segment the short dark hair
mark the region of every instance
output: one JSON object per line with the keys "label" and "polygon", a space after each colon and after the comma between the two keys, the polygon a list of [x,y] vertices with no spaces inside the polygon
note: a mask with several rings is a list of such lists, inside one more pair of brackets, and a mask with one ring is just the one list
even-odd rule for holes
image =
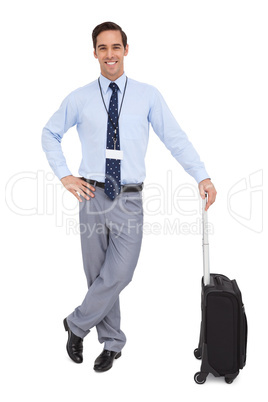
{"label": "short dark hair", "polygon": [[94,49],[96,50],[97,36],[102,32],[110,30],[115,30],[120,31],[124,48],[126,48],[127,42],[127,37],[125,33],[120,26],[112,22],[104,22],[104,23],[97,25],[94,29],[92,33],[92,37]]}

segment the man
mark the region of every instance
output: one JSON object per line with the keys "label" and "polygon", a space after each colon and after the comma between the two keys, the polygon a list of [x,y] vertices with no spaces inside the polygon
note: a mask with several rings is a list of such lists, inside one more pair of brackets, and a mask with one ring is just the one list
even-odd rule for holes
{"label": "man", "polygon": [[[81,240],[83,263],[89,289],[83,301],[64,321],[64,327],[68,332],[67,351],[71,359],[77,363],[83,362],[83,339],[95,325],[100,343],[104,343],[104,350],[95,361],[94,370],[100,372],[109,370],[113,365],[114,359],[121,357],[121,351],[126,342],[126,338],[120,326],[119,294],[131,280],[137,263],[141,246],[143,215],[141,194],[145,175],[144,159],[147,147],[150,123],[156,133],[180,164],[199,184],[199,190],[202,198],[208,193],[207,209],[215,200],[216,191],[196,151],[172,115],[160,93],[154,87],[129,79],[124,72],[124,58],[128,53],[127,37],[119,26],[110,22],[98,25],[93,31],[94,57],[99,61],[101,74],[98,80],[74,91],[65,98],[59,109],[51,118],[43,129],[42,144],[51,167],[62,183],[80,202],[80,223],[85,230],[81,234]],[[61,147],[61,141],[65,132],[73,125],[77,127],[82,147],[82,160],[79,171],[80,177],[74,177],[68,169]]]}

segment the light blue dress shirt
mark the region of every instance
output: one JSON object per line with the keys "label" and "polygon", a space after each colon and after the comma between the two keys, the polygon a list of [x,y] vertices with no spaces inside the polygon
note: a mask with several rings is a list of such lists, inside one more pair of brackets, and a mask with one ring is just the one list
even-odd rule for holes
{"label": "light blue dress shirt", "polygon": [[[142,183],[146,177],[145,162],[145,156],[148,144],[150,123],[155,132],[174,157],[191,176],[198,182],[210,177],[206,171],[204,165],[195,149],[173,116],[159,91],[154,87],[128,78],[127,86],[119,121],[120,148],[123,152],[123,159],[121,163],[121,184]],[[63,136],[71,126],[76,125],[82,147],[82,159],[78,174],[84,177],[103,182],[105,181],[105,171],[107,128],[107,121],[108,117],[101,96],[97,79],[91,83],[72,92],[64,99],[60,107],[45,125],[42,135],[42,146],[52,170],[59,179],[72,174],[68,168],[61,146]],[[110,81],[101,74],[100,81],[105,103],[108,110],[112,90],[109,87]],[[126,80],[125,73],[115,81],[119,88],[118,94],[119,110],[121,103]]]}

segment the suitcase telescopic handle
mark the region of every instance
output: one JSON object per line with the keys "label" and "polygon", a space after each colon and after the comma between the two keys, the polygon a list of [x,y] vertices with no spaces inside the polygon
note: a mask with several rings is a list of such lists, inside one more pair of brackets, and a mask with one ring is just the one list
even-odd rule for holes
{"label": "suitcase telescopic handle", "polygon": [[208,229],[208,218],[207,211],[205,211],[205,209],[207,202],[207,192],[205,195],[205,199],[202,199],[202,228],[203,234],[202,238],[203,254],[203,275],[204,284],[205,286],[210,284],[210,269],[209,254],[209,250]]}

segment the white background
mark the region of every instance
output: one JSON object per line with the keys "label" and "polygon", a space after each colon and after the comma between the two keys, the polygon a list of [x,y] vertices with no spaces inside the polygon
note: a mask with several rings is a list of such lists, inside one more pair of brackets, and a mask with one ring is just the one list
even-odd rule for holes
{"label": "white background", "polygon": [[[1,265],[1,354],[2,378],[1,393],[5,393],[5,401],[25,400],[30,401],[86,400],[111,401],[163,400],[176,401],[180,398],[202,401],[242,398],[266,389],[267,298],[267,227],[265,220],[267,153],[267,105],[268,81],[267,36],[267,2],[240,0],[115,1],[58,0],[34,1],[7,1],[1,8],[1,178],[2,187],[7,195],[1,197],[2,260]],[[210,237],[211,270],[237,279],[243,295],[249,323],[248,360],[246,366],[232,385],[227,385],[222,378],[209,377],[203,386],[196,385],[192,378],[201,366],[192,353],[198,342],[200,317],[200,284],[202,272],[202,253],[200,227],[200,205],[195,181],[184,172],[152,131],[147,156],[147,174],[144,193],[146,231],[139,263],[132,282],[121,294],[122,328],[129,338],[123,354],[111,371],[98,375],[93,370],[93,362],[102,349],[94,329],[84,341],[84,364],[75,366],[65,352],[66,335],[61,322],[82,300],[86,291],[77,226],[77,201],[61,185],[51,172],[41,147],[41,131],[46,122],[68,93],[98,78],[99,62],[92,57],[91,29],[107,19],[116,22],[127,32],[130,50],[125,62],[125,71],[129,77],[154,85],[161,91],[176,118],[200,154],[218,191],[217,202],[210,208],[209,215],[213,233]],[[70,168],[76,176],[81,154],[77,133],[73,127],[64,137],[63,148]],[[160,192],[153,203],[149,199],[157,185]],[[172,234],[166,228],[175,222],[179,224]]]}

